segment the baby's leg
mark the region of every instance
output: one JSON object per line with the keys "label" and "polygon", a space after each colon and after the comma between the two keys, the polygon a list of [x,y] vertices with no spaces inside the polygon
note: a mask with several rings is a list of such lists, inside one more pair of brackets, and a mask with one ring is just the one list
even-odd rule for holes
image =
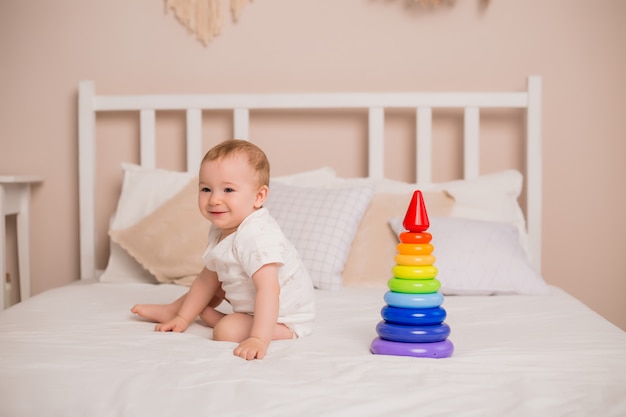
{"label": "baby's leg", "polygon": [[[143,318],[158,323],[164,323],[174,318],[183,304],[186,294],[184,294],[172,303],[168,304],[137,304],[131,308],[131,312],[138,315]],[[224,292],[220,286],[209,303],[207,309],[211,309],[215,311],[212,307],[217,307],[224,299]]]}
{"label": "baby's leg", "polygon": [[225,314],[218,311],[214,308],[215,306],[209,305],[203,310],[199,316],[202,321],[209,327],[214,328],[221,319],[225,317]]}
{"label": "baby's leg", "polygon": [[131,308],[131,312],[143,318],[153,322],[164,323],[174,318],[182,305],[186,294],[169,304],[137,304]]}
{"label": "baby's leg", "polygon": [[225,315],[225,314],[218,311],[215,308],[219,306],[224,299],[225,301],[225,294],[223,290],[220,286],[206,308],[201,312],[199,316],[204,323],[213,328]]}
{"label": "baby's leg", "polygon": [[[253,316],[243,313],[235,313],[227,315],[222,315],[222,318],[214,325],[213,340],[225,341],[240,342],[249,338],[253,323]],[[293,332],[285,325],[281,323],[277,323],[271,340],[293,339]],[[208,307],[205,311],[209,309]]]}

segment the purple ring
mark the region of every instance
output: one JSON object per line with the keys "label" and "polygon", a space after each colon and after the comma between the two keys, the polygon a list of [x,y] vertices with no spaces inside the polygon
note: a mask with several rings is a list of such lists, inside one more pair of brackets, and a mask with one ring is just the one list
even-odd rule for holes
{"label": "purple ring", "polygon": [[446,358],[452,356],[454,349],[453,343],[448,339],[439,342],[427,343],[411,343],[395,342],[382,339],[379,336],[372,341],[370,349],[373,354],[420,357],[427,358]]}

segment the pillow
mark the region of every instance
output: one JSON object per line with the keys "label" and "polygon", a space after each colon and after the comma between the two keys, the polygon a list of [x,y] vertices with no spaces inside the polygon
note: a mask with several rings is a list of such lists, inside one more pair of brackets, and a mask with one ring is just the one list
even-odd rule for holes
{"label": "pillow", "polygon": [[298,187],[289,186],[279,183],[271,183],[269,195],[265,205],[280,225],[287,238],[294,244],[309,271],[315,287],[319,289],[332,290],[342,288],[342,272],[346,264],[350,248],[361,220],[372,198],[373,192],[372,187],[358,187],[329,189]]}
{"label": "pillow", "polygon": [[[132,164],[123,163],[124,176],[122,185],[122,189],[116,210],[110,226],[111,230],[127,228],[132,225],[150,213],[178,192],[195,176],[191,173],[170,171],[159,169],[148,169]],[[155,279],[115,242],[111,240],[109,258],[106,269],[100,277],[100,282],[143,282],[156,283]]]}
{"label": "pillow", "polygon": [[378,180],[355,178],[337,178],[334,184],[338,187],[368,184],[373,185],[376,193],[412,193],[416,188],[425,191],[444,191],[454,198],[455,203],[449,217],[505,222],[512,224],[517,228],[520,243],[527,254],[527,235],[524,215],[518,201],[522,189],[523,177],[519,171],[513,170],[505,170],[500,172],[483,175],[469,180],[460,180],[422,185],[386,179]]}
{"label": "pillow", "polygon": [[125,229],[109,231],[110,239],[115,242],[129,254],[161,283],[175,283],[189,286],[193,280],[203,267],[202,256],[206,247],[210,223],[201,214],[197,206],[198,186],[198,180],[194,178],[175,195],[147,216],[135,224]]}
{"label": "pillow", "polygon": [[[122,189],[115,214],[110,225],[109,230],[119,230],[127,228],[136,223],[184,188],[192,178],[196,178],[196,174],[158,169],[148,169],[134,164],[122,163],[124,174]],[[112,239],[110,243],[110,254],[106,268],[100,278],[100,282],[143,282],[156,283],[155,277],[144,268]],[[323,167],[319,169],[273,178],[272,181],[290,184],[294,183],[311,186],[325,186],[336,178],[334,169],[327,167]],[[194,190],[192,201],[197,201],[197,190]],[[199,214],[197,207],[194,216]],[[164,281],[171,282],[171,277]],[[124,239],[126,235],[117,239]]]}
{"label": "pillow", "polygon": [[484,175],[475,179],[467,180],[459,180],[441,184],[440,187],[452,196],[456,202],[450,217],[457,217],[508,223],[512,225],[517,229],[519,242],[528,257],[528,240],[524,215],[518,201],[523,185],[523,175],[517,170],[506,170],[499,173]]}
{"label": "pillow", "polygon": [[[438,269],[437,279],[441,281],[441,292],[445,295],[491,295],[504,294],[543,295],[549,293],[549,288],[542,278],[532,266],[518,240],[518,231],[516,227],[507,223],[457,218],[429,217],[430,225],[428,231],[433,237],[432,242],[436,259],[435,265]],[[402,225],[403,217],[390,219],[389,224],[396,235],[405,230]]]}
{"label": "pillow", "polygon": [[[343,286],[378,287],[385,287],[388,280],[391,276],[391,270],[394,265],[394,257],[396,253],[397,238],[388,225],[388,219],[396,217],[404,217],[411,199],[413,192],[408,193],[375,193],[357,230],[355,238],[352,244],[343,274]],[[425,191],[423,195],[429,215],[446,216],[451,212],[454,200],[443,191]]]}
{"label": "pillow", "polygon": [[284,176],[271,177],[271,183],[279,182],[283,184],[304,187],[325,187],[334,182],[336,178],[335,170],[330,167],[324,167],[317,169]]}

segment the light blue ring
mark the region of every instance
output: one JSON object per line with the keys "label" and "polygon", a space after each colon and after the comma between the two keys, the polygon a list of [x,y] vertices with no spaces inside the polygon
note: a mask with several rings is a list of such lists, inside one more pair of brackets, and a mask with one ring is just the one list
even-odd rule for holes
{"label": "light blue ring", "polygon": [[443,303],[444,299],[443,295],[439,292],[423,294],[408,294],[389,291],[384,294],[384,300],[389,306],[403,308],[431,308],[440,306]]}

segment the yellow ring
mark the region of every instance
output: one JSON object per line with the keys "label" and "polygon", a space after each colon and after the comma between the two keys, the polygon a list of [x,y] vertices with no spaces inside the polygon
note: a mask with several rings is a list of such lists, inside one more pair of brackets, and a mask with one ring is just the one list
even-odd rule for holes
{"label": "yellow ring", "polygon": [[395,261],[397,265],[410,266],[415,266],[434,265],[436,258],[432,255],[407,255],[397,254],[395,257]]}
{"label": "yellow ring", "polygon": [[397,278],[410,279],[428,279],[436,277],[438,270],[434,265],[426,266],[409,266],[397,265],[392,268],[393,276]]}
{"label": "yellow ring", "polygon": [[397,246],[397,253],[404,255],[428,255],[432,253],[434,249],[433,245],[429,243],[425,244],[419,244],[399,243]]}

